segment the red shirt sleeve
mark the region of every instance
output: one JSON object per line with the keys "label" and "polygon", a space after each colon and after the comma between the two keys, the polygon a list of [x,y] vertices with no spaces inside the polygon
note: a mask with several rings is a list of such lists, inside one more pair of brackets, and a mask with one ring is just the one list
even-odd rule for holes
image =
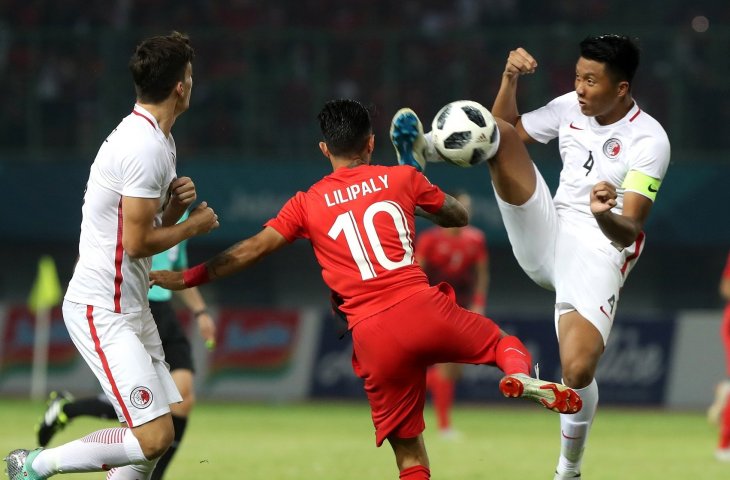
{"label": "red shirt sleeve", "polygon": [[307,220],[305,194],[299,191],[295,196],[289,199],[276,216],[264,224],[275,229],[291,243],[298,238],[309,238]]}
{"label": "red shirt sleeve", "polygon": [[435,185],[431,184],[429,180],[421,173],[412,168],[413,174],[413,180],[415,199],[415,204],[419,206],[429,213],[435,213],[442,207],[445,199],[445,194],[440,188]]}

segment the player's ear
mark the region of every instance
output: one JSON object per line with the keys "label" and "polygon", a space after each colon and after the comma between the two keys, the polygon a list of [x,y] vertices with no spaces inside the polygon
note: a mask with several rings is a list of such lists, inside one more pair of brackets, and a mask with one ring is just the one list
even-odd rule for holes
{"label": "player's ear", "polygon": [[320,141],[322,142],[319,142],[319,147],[322,153],[325,157],[329,159],[331,155],[328,148],[326,143],[324,141]]}
{"label": "player's ear", "polygon": [[183,97],[184,95],[184,87],[183,82],[178,82],[176,86],[176,92],[179,96]]}
{"label": "player's ear", "polygon": [[375,136],[374,134],[370,134],[367,144],[367,153],[371,155],[374,150]]}
{"label": "player's ear", "polygon": [[618,83],[618,96],[623,97],[629,94],[630,89],[630,85],[628,81],[622,81]]}

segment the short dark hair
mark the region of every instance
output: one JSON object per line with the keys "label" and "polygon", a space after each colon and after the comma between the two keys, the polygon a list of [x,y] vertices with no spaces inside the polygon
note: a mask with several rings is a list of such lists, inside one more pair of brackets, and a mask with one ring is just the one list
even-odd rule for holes
{"label": "short dark hair", "polygon": [[328,148],[333,155],[343,155],[360,153],[365,147],[369,137],[372,133],[372,127],[370,113],[367,108],[357,101],[346,99],[327,101],[318,116],[321,131]]}
{"label": "short dark hair", "polygon": [[129,68],[133,77],[137,98],[142,102],[155,104],[164,101],[170,94],[177,82],[184,80],[187,66],[194,59],[194,51],[187,36],[174,30],[170,35],[153,37],[143,40],[136,48],[129,62]]}
{"label": "short dark hair", "polygon": [[612,77],[615,81],[626,81],[631,84],[639,64],[640,56],[640,50],[636,41],[624,35],[608,34],[607,35],[593,36],[586,37],[580,44],[580,55],[584,58],[606,64],[606,70]]}

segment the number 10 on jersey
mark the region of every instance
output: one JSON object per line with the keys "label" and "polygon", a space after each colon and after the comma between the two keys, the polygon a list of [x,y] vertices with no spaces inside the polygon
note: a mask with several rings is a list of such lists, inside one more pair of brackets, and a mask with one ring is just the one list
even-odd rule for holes
{"label": "number 10 on jersey", "polygon": [[[413,247],[407,219],[400,205],[391,201],[380,201],[369,206],[365,211],[361,220],[356,219],[352,210],[338,215],[328,233],[329,237],[335,240],[343,233],[353,259],[359,270],[363,280],[369,280],[377,276],[373,263],[375,261],[386,270],[393,270],[413,263]],[[383,213],[388,215],[392,218],[394,227],[404,252],[402,259],[398,261],[391,260],[386,254],[375,226],[374,219],[378,213]],[[366,249],[363,237],[363,229],[376,259],[370,258]],[[391,232],[380,232],[383,234]]]}

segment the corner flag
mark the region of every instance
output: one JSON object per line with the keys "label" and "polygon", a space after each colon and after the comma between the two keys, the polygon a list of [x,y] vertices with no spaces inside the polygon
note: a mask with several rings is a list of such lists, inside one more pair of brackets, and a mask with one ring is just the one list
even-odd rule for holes
{"label": "corner flag", "polygon": [[30,391],[31,399],[38,401],[43,399],[46,395],[48,359],[50,339],[51,311],[61,300],[62,296],[61,287],[53,257],[44,254],[39,261],[37,275],[28,300],[28,308],[36,315],[35,323],[33,357],[33,362]]}
{"label": "corner flag", "polygon": [[43,255],[39,261],[37,275],[28,299],[28,307],[34,313],[40,310],[49,309],[59,304],[62,296],[61,287],[56,268],[55,263],[52,257],[48,255]]}

